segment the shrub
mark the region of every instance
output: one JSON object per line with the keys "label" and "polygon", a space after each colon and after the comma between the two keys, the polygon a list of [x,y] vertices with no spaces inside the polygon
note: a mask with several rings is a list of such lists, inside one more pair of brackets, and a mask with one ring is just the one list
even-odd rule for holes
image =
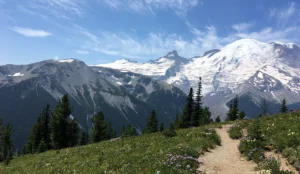
{"label": "shrub", "polygon": [[241,127],[237,124],[238,125],[233,125],[228,131],[230,138],[234,139],[238,139],[242,137],[243,136],[243,132]]}
{"label": "shrub", "polygon": [[277,160],[273,157],[269,157],[262,161],[259,165],[259,169],[263,170],[267,170],[271,172],[269,173],[276,174],[292,174],[292,172],[286,171],[281,171],[280,168],[280,161]]}

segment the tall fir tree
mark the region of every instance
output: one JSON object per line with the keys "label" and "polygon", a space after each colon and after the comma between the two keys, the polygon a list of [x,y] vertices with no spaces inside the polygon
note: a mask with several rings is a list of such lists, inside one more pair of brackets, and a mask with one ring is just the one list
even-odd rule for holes
{"label": "tall fir tree", "polygon": [[262,110],[262,113],[260,113],[264,116],[268,114],[268,105],[266,99],[261,99],[260,106]]}
{"label": "tall fir tree", "polygon": [[45,151],[51,148],[50,131],[50,109],[49,105],[46,105],[46,107],[44,107],[38,118],[36,122],[33,126],[28,138],[27,143],[25,146],[26,152],[27,153],[38,153],[42,151],[38,149],[40,148],[39,147],[43,146],[43,151]]}
{"label": "tall fir tree", "polygon": [[239,110],[238,107],[238,95],[236,95],[233,102],[232,116],[232,120],[234,120],[238,119]]}
{"label": "tall fir tree", "polygon": [[178,113],[176,113],[175,122],[175,127],[174,125],[175,129],[179,129],[180,127],[180,121]]}
{"label": "tall fir tree", "polygon": [[240,111],[242,112],[239,112],[239,118],[240,120],[244,120],[246,117],[246,115],[244,111]]}
{"label": "tall fir tree", "polygon": [[68,95],[66,94],[60,99],[56,108],[52,114],[51,125],[51,137],[52,145],[54,149],[60,149],[68,147],[77,145],[78,140],[78,136],[79,130],[77,122],[75,119],[71,120],[70,118],[72,111],[70,104]]}
{"label": "tall fir tree", "polygon": [[196,94],[196,97],[194,105],[194,110],[191,118],[190,125],[192,126],[196,126],[203,125],[204,123],[203,121],[204,119],[200,117],[203,117],[202,99],[202,81],[201,76],[199,79],[198,86]]}
{"label": "tall fir tree", "polygon": [[211,113],[209,109],[209,107],[205,107],[203,111],[204,122],[205,126],[207,124],[209,124],[213,122],[213,119],[211,117]]}
{"label": "tall fir tree", "polygon": [[220,123],[221,121],[220,116],[217,116],[215,120],[216,123]]}
{"label": "tall fir tree", "polygon": [[159,131],[162,132],[164,129],[164,124],[162,122],[160,125]]}
{"label": "tall fir tree", "polygon": [[229,111],[227,113],[227,120],[229,121],[233,121],[239,118],[239,114],[238,103],[238,96],[237,94],[233,100],[234,101],[230,103]]}
{"label": "tall fir tree", "polygon": [[282,113],[286,113],[288,111],[287,108],[286,104],[286,100],[285,97],[282,101],[280,111]]}
{"label": "tall fir tree", "polygon": [[182,128],[186,128],[191,126],[191,122],[192,116],[194,112],[194,109],[193,88],[190,88],[189,94],[188,95],[186,101],[185,107],[181,115],[180,121],[181,123],[180,127]]}
{"label": "tall fir tree", "polygon": [[82,130],[78,144],[78,145],[82,146],[80,145],[84,145],[88,144],[89,140],[89,137],[87,132],[83,131]]}
{"label": "tall fir tree", "polygon": [[11,125],[9,124],[8,124],[4,126],[3,123],[2,119],[0,117],[0,162],[5,160],[5,161],[9,162],[12,157],[13,153],[13,143],[11,138],[12,132],[13,130]]}
{"label": "tall fir tree", "polygon": [[152,110],[150,115],[147,120],[146,126],[143,132],[144,134],[157,132],[158,130],[158,121],[156,117],[156,113],[155,110]]}
{"label": "tall fir tree", "polygon": [[103,112],[98,112],[93,118],[92,123],[93,121],[93,125],[91,137],[92,142],[99,142],[107,139],[107,124],[106,124]]}

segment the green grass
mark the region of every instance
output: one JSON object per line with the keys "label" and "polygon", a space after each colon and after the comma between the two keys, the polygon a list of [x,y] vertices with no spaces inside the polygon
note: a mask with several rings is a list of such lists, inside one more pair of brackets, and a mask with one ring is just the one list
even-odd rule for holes
{"label": "green grass", "polygon": [[[264,164],[271,164],[276,167],[274,160],[273,161],[269,159],[271,162],[259,158],[264,154],[260,154],[260,150],[275,150],[283,154],[287,158],[289,163],[295,167],[299,172],[300,170],[300,114],[298,111],[293,113],[280,114],[269,116],[265,116],[258,119],[261,126],[261,133],[263,142],[258,142],[256,138],[249,138],[249,136],[242,140],[239,147],[240,152],[246,156],[250,159],[258,163]],[[249,120],[250,125],[248,128],[248,132],[256,132],[251,125],[256,121]]]}
{"label": "green grass", "polygon": [[104,173],[125,173],[132,174],[139,173],[154,174],[159,170],[161,174],[178,173],[195,173],[200,164],[196,160],[201,153],[220,144],[220,139],[215,130],[211,128],[214,125],[203,127],[177,130],[177,136],[170,138],[166,138],[160,133],[145,135],[137,137],[132,137],[111,141],[102,142],[79,147],[60,150],[53,150],[40,154],[26,155],[13,159],[9,165],[0,164],[0,173],[44,173],[95,173],[99,174]]}

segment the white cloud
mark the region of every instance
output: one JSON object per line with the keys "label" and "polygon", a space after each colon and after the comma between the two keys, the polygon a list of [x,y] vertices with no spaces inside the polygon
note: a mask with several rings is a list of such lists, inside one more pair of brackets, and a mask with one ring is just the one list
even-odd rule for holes
{"label": "white cloud", "polygon": [[42,30],[36,29],[26,28],[18,27],[14,27],[10,29],[22,35],[29,37],[46,37],[52,35],[52,33]]}
{"label": "white cloud", "polygon": [[284,29],[279,29],[277,30],[273,28],[269,27],[265,28],[264,28],[257,32],[249,32],[239,33],[235,35],[238,38],[251,38],[265,42],[279,41],[284,42],[290,42],[299,43],[300,39],[300,36],[297,34],[300,32],[300,28],[296,27],[288,27]]}
{"label": "white cloud", "polygon": [[85,50],[75,50],[76,53],[81,54],[90,54],[90,52]]}
{"label": "white cloud", "polygon": [[232,25],[232,28],[239,32],[246,31],[255,25],[253,24],[255,23],[240,23]]}
{"label": "white cloud", "polygon": [[290,3],[288,3],[288,5],[284,7],[280,8],[271,8],[269,11],[269,19],[275,19],[278,25],[281,26],[285,26],[290,22],[296,21],[293,19],[298,19],[300,16],[300,11],[298,10],[297,9],[296,4],[293,2]]}
{"label": "white cloud", "polygon": [[130,11],[141,13],[154,13],[154,10],[163,9],[172,9],[177,15],[181,16],[185,16],[188,10],[198,5],[203,5],[203,2],[199,0],[136,0],[132,1],[114,0],[101,0],[100,3],[110,6],[110,7],[118,10],[123,9]]}
{"label": "white cloud", "polygon": [[200,55],[204,52],[215,48],[219,48],[229,41],[232,41],[228,38],[217,37],[217,32],[214,26],[208,26],[204,31],[200,31],[195,29],[194,33],[194,37],[191,39],[186,39],[176,34],[153,33],[149,33],[146,38],[141,39],[134,36],[121,33],[115,33],[103,31],[98,35],[93,34],[81,28],[80,32],[84,37],[85,41],[82,47],[86,50],[96,51],[108,55],[117,56],[121,58],[142,59],[156,58],[160,57],[164,55],[168,52],[172,50],[176,50],[182,55],[186,57],[192,57],[196,55]]}

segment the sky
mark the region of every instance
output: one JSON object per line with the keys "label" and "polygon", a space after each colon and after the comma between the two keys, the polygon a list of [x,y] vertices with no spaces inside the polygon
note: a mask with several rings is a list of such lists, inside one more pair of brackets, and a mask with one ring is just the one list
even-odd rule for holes
{"label": "sky", "polygon": [[49,59],[56,59],[75,58],[83,61],[89,65],[108,63],[123,58],[141,62],[157,59],[165,55],[172,50],[177,50],[180,55],[187,58],[201,55],[206,51],[217,48],[221,48],[225,45],[243,38],[252,38],[264,42],[270,42],[274,41],[300,43],[300,1],[280,0],[161,0],[0,0],[0,65],[7,64],[27,64]]}

